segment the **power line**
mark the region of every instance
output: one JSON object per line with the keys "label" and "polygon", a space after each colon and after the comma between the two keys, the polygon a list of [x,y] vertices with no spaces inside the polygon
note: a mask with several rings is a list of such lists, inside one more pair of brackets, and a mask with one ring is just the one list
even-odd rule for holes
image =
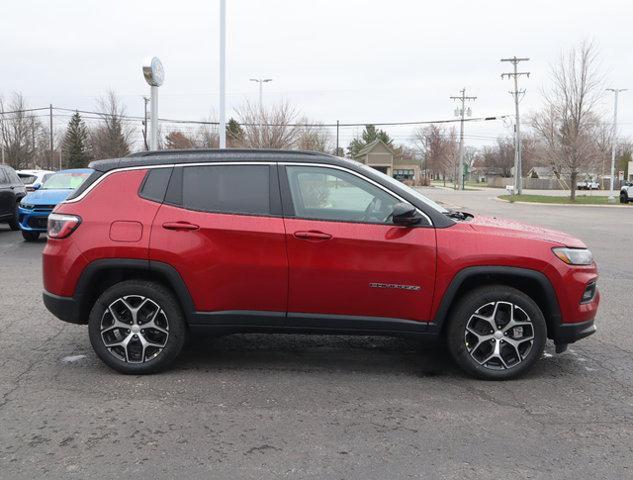
{"label": "power line", "polygon": [[[461,119],[440,119],[438,120],[404,121],[398,122],[368,122],[346,123],[310,123],[304,122],[300,123],[278,124],[266,124],[270,126],[307,127],[328,127],[333,128],[338,127],[342,128],[363,127],[367,125],[373,125],[378,127],[401,126],[408,126],[451,123],[461,122]],[[84,114],[85,115],[96,115],[101,118],[108,117],[116,117],[121,119],[139,121],[144,121],[144,117],[138,116],[125,115],[85,110],[57,107],[52,106],[54,111],[58,111]],[[164,123],[207,125],[219,125],[218,121],[189,120],[181,119],[159,118],[159,120]],[[511,116],[508,115],[498,115],[485,117],[469,118],[462,119],[465,122],[481,122],[502,120]],[[44,110],[49,110],[50,106],[42,108],[19,110],[11,112],[0,112],[8,114]],[[259,124],[253,123],[240,123],[240,125],[247,126],[256,126]]]}

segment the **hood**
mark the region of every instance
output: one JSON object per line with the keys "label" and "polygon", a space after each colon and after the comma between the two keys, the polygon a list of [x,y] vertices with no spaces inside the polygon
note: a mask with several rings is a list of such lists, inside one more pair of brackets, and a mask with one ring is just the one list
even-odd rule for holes
{"label": "hood", "polygon": [[494,218],[496,217],[485,217],[476,215],[468,222],[474,230],[481,232],[486,232],[495,234],[499,236],[505,236],[511,238],[526,238],[548,242],[574,248],[587,248],[583,242],[576,238],[563,232],[548,229],[516,221]]}
{"label": "hood", "polygon": [[22,199],[21,203],[35,205],[56,205],[66,199],[71,194],[73,190],[69,189],[41,189],[28,194]]}

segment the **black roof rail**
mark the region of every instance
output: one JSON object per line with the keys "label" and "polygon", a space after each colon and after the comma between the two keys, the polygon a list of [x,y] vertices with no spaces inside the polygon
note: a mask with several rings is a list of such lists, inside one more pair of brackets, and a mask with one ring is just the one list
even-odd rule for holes
{"label": "black roof rail", "polygon": [[187,150],[169,150],[137,152],[121,158],[99,160],[91,162],[89,167],[101,172],[105,172],[122,168],[179,164],[206,162],[255,162],[262,161],[273,162],[281,160],[287,161],[306,162],[313,161],[317,159],[325,163],[342,164],[345,160],[329,154],[319,152],[295,150],[253,149],[189,149]]}
{"label": "black roof rail", "polygon": [[250,154],[263,153],[287,155],[295,155],[299,154],[303,155],[322,156],[334,156],[326,153],[304,150],[261,149],[172,149],[168,150],[146,151],[135,152],[127,155],[126,158],[131,157],[166,156],[189,155],[202,155],[227,153],[232,154]]}

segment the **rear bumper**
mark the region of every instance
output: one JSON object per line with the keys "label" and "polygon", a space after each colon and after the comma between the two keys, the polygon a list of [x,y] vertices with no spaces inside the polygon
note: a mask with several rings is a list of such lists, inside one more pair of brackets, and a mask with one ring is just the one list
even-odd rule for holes
{"label": "rear bumper", "polygon": [[76,324],[83,324],[87,323],[85,319],[80,318],[79,302],[76,298],[59,296],[43,290],[43,300],[46,307],[51,313],[59,319],[66,322]]}

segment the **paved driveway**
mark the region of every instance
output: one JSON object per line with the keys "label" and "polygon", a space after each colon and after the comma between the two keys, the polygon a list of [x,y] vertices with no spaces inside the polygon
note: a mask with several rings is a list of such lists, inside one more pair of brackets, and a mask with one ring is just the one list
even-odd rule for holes
{"label": "paved driveway", "polygon": [[494,478],[621,479],[633,477],[633,210],[507,204],[492,200],[491,192],[455,192],[426,189],[434,199],[485,214],[504,216],[565,230],[581,237],[591,246],[600,265],[603,303],[598,320],[599,332],[562,355],[552,355],[552,345],[530,375],[517,381],[498,383],[472,380],[456,369],[441,348],[424,347],[400,338],[238,335],[194,343],[170,372],[146,377],[120,376],[102,365],[91,351],[85,327],[61,324],[44,309],[40,299],[40,256],[44,243],[25,244],[17,234],[0,225],[0,479],[132,478],[235,479],[289,478],[385,479],[408,478],[435,479]]}

